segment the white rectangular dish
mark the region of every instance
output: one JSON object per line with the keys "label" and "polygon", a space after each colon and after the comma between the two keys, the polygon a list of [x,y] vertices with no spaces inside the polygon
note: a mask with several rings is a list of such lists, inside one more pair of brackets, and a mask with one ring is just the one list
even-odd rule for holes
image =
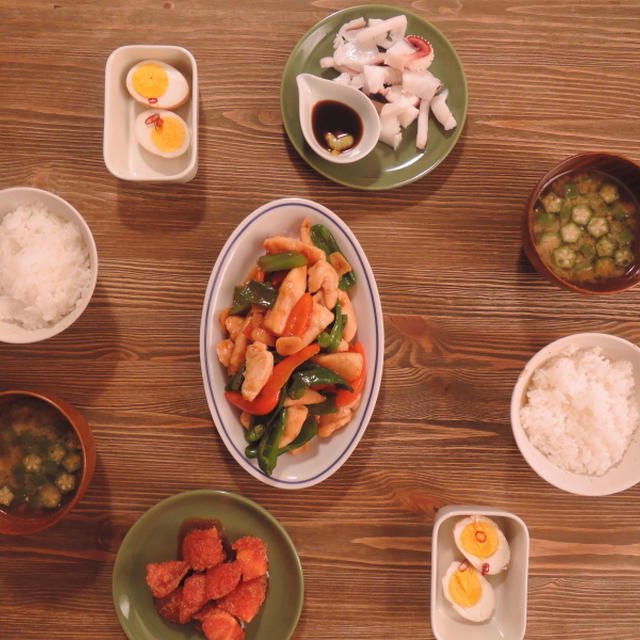
{"label": "white rectangular dish", "polygon": [[[449,505],[439,510],[433,527],[432,544],[431,595],[431,626],[437,640],[523,640],[526,627],[529,541],[528,531],[524,522],[514,514],[491,507],[474,505]],[[456,560],[464,560],[454,541],[453,530],[456,523],[463,518],[474,514],[483,515],[493,520],[503,532],[510,546],[511,556],[509,567],[499,574],[485,576],[494,588],[495,596],[495,610],[493,616],[484,623],[470,622],[458,615],[443,594],[442,578],[450,564]]]}
{"label": "white rectangular dish", "polygon": [[[163,45],[126,45],[114,50],[107,60],[105,70],[105,92],[103,150],[105,166],[114,176],[123,180],[158,182],[187,182],[194,178],[197,172],[198,151],[198,80],[196,61],[191,53],[182,47]],[[186,103],[174,111],[187,122],[191,135],[191,146],[182,156],[175,158],[164,158],[148,152],[137,143],[134,128],[135,117],[145,110],[145,106],[135,101],[127,91],[125,79],[130,68],[137,63],[149,59],[164,62],[176,68],[185,76],[190,88],[190,96]]]}

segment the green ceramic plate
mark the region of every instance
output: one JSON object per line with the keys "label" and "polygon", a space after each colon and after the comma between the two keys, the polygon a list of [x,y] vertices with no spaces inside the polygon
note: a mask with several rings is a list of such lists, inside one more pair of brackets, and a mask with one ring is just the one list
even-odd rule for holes
{"label": "green ceramic plate", "polygon": [[204,640],[204,635],[197,631],[193,624],[181,625],[166,622],[156,613],[151,595],[145,581],[145,567],[147,563],[176,559],[178,531],[183,520],[190,517],[216,518],[221,521],[230,540],[246,535],[254,535],[264,540],[268,548],[269,568],[269,585],[266,599],[259,613],[246,628],[246,640],[273,638],[288,640],[296,627],[303,603],[303,575],[298,555],[289,536],[276,519],[260,506],[248,499],[233,493],[213,490],[197,490],[178,494],[164,500],[148,510],[135,522],[122,541],[113,569],[113,596],[117,617],[129,640]]}
{"label": "green ceramic plate", "polygon": [[[453,47],[438,29],[413,13],[397,8],[383,5],[362,5],[339,11],[326,17],[305,34],[292,51],[284,69],[281,85],[281,113],[285,129],[293,146],[305,161],[322,175],[338,183],[365,190],[378,190],[394,188],[414,181],[429,172],[445,159],[459,138],[466,118],[467,104],[467,86],[462,64]],[[317,156],[305,142],[299,123],[296,77],[298,73],[307,72],[331,79],[338,75],[333,69],[321,69],[319,59],[333,54],[333,38],[342,24],[360,16],[366,17],[389,18],[404,12],[408,20],[407,34],[422,36],[432,44],[435,54],[430,70],[449,90],[448,104],[457,122],[457,128],[447,132],[430,116],[427,149],[419,152],[415,147],[416,125],[415,121],[404,133],[403,140],[397,151],[380,142],[366,158],[351,164],[334,164]]]}

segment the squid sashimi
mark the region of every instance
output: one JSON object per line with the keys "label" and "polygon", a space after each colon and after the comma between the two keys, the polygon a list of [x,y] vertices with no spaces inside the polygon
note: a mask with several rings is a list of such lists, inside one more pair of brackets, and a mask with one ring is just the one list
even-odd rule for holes
{"label": "squid sashimi", "polygon": [[[333,69],[340,74],[333,81],[359,89],[373,98],[381,121],[380,141],[397,150],[402,140],[404,132],[413,122],[417,121],[416,147],[420,150],[426,149],[429,113],[433,113],[434,118],[446,131],[454,128],[458,125],[447,103],[447,90],[442,90],[443,82],[428,70],[434,59],[434,50],[430,43],[419,35],[407,35],[407,17],[403,14],[386,19],[359,17],[342,25],[335,36],[333,44],[334,50],[333,55],[321,58],[320,65],[323,69]],[[394,103],[392,109],[385,103]]]}

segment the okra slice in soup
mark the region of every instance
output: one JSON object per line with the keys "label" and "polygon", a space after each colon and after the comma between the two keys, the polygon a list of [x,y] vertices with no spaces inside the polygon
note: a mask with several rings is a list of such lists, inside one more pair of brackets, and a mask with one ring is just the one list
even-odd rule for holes
{"label": "okra slice in soup", "polygon": [[603,217],[598,216],[592,218],[589,222],[587,226],[587,230],[591,236],[595,238],[599,238],[605,235],[609,230],[609,226],[607,220]]}
{"label": "okra slice in soup", "polygon": [[569,244],[577,242],[581,234],[581,230],[573,221],[564,225],[561,229],[561,235],[562,239],[565,243]]}
{"label": "okra slice in soup", "polygon": [[592,215],[592,212],[589,206],[584,204],[580,204],[582,205],[577,205],[572,208],[571,215],[573,222],[581,226],[585,226],[589,221]]}
{"label": "okra slice in soup", "polygon": [[555,264],[559,267],[563,269],[570,269],[574,266],[576,259],[576,254],[574,250],[569,247],[565,245],[565,246],[560,247],[553,252],[553,257]]}

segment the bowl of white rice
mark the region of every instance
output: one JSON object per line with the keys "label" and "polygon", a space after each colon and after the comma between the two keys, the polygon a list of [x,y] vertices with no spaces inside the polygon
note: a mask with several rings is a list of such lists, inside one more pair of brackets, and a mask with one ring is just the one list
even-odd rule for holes
{"label": "bowl of white rice", "polygon": [[613,335],[598,333],[581,333],[560,338],[543,348],[531,358],[518,378],[511,398],[511,424],[515,440],[524,458],[538,475],[556,487],[575,494],[592,496],[613,494],[625,490],[640,481],[640,352],[638,345]]}
{"label": "bowl of white rice", "polygon": [[16,187],[0,190],[0,341],[8,343],[30,343],[44,340],[62,332],[75,322],[87,307],[96,285],[98,268],[97,250],[90,228],[76,209],[57,195],[43,190],[27,187]]}

